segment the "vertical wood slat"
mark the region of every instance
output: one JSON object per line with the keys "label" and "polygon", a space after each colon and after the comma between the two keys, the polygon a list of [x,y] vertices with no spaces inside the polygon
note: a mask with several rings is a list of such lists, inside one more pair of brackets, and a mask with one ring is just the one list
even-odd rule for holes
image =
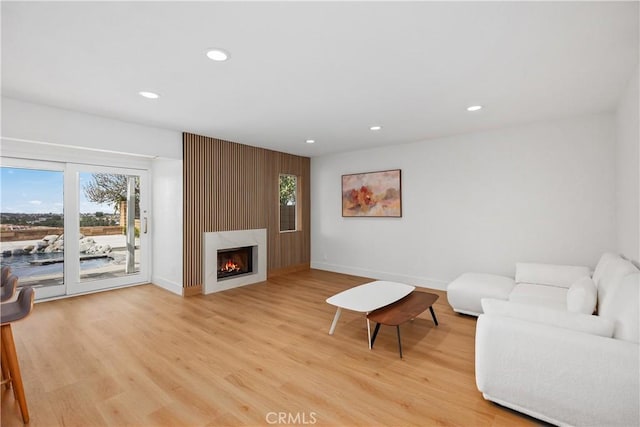
{"label": "vertical wood slat", "polygon": [[[310,158],[293,155],[183,132],[184,237],[183,262],[183,287],[188,288],[202,285],[202,234],[206,232],[266,228],[268,245],[268,271],[310,263]],[[279,173],[298,175],[301,195],[299,231],[280,233],[279,228]]]}

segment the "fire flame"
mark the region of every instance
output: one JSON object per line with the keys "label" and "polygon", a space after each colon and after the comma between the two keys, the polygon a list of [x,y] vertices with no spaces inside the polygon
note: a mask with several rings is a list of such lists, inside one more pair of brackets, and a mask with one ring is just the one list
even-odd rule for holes
{"label": "fire flame", "polygon": [[220,271],[223,272],[233,272],[238,271],[240,270],[240,266],[231,260],[229,260],[221,267]]}

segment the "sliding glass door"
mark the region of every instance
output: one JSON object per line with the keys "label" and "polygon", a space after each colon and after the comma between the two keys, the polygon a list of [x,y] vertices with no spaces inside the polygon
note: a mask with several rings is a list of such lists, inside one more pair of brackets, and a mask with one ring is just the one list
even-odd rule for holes
{"label": "sliding glass door", "polygon": [[143,170],[95,166],[83,164],[37,162],[2,158],[2,219],[2,264],[11,266],[20,279],[20,284],[35,286],[37,299],[83,293],[149,281],[149,249],[147,192],[148,186],[147,172]]}
{"label": "sliding glass door", "polygon": [[74,195],[68,201],[72,214],[69,219],[68,227],[76,232],[77,237],[69,246],[69,256],[73,254],[74,260],[66,271],[68,277],[67,284],[67,294],[75,294],[149,281],[148,261],[149,255],[148,237],[147,176],[146,171],[72,164],[67,166],[66,176],[69,187],[67,191]]}

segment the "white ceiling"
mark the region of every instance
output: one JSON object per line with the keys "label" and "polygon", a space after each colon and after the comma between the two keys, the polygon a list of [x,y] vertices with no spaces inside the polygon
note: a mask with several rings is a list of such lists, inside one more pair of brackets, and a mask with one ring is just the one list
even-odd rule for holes
{"label": "white ceiling", "polygon": [[[2,91],[5,96],[163,128],[196,133],[306,156],[424,140],[435,137],[596,112],[613,110],[638,61],[639,2],[351,2],[64,2],[3,2],[2,7]],[[210,46],[228,49],[232,58],[223,64],[211,61],[204,54]],[[142,90],[159,92],[161,99],[148,101],[137,94]],[[486,106],[481,112],[468,113],[466,107],[477,103]],[[384,126],[378,133],[368,130],[374,123]],[[316,145],[304,144],[307,138],[316,139]]]}

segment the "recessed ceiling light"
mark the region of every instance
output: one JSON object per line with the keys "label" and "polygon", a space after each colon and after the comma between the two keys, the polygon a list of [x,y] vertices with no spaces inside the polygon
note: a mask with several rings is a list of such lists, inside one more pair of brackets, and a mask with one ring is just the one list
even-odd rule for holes
{"label": "recessed ceiling light", "polygon": [[311,139],[307,139],[305,142],[308,144],[312,144],[315,143],[315,140]]}
{"label": "recessed ceiling light", "polygon": [[218,61],[225,61],[229,58],[229,54],[225,51],[220,49],[214,48],[213,49],[209,49],[206,54],[211,60]]}
{"label": "recessed ceiling light", "polygon": [[371,125],[370,130],[375,131],[381,130],[382,128],[381,126],[377,125],[373,126],[372,127]]}
{"label": "recessed ceiling light", "polygon": [[483,107],[480,105],[475,105],[473,106],[469,106],[466,110],[471,112],[481,110]]}
{"label": "recessed ceiling light", "polygon": [[146,91],[140,91],[139,94],[140,95],[143,97],[150,99],[155,99],[159,98],[159,95],[157,93]]}

